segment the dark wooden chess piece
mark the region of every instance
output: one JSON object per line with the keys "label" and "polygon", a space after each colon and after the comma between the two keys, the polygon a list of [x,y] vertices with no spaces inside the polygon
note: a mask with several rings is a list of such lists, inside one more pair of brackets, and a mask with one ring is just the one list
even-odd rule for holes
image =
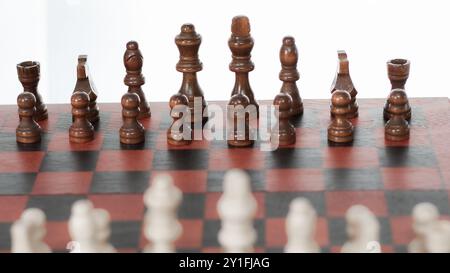
{"label": "dark wooden chess piece", "polygon": [[328,141],[336,143],[347,143],[353,141],[353,125],[349,119],[349,115],[352,111],[351,105],[352,101],[351,96],[347,91],[341,90],[337,90],[332,94],[331,105],[331,111],[333,119],[328,128]]}
{"label": "dark wooden chess piece", "polygon": [[[170,99],[169,105],[171,110],[171,117],[173,118],[173,122],[167,131],[167,142],[171,145],[179,146],[188,145],[192,143],[192,130],[190,126],[190,122],[184,123],[182,119],[184,118],[182,112],[183,109],[175,109],[181,107],[189,107],[188,103],[190,103],[186,95],[180,94],[174,94]],[[189,138],[185,138],[184,135],[189,135]]]}
{"label": "dark wooden chess piece", "polygon": [[229,146],[238,147],[245,147],[250,146],[254,144],[254,139],[252,139],[250,131],[250,122],[251,114],[245,111],[245,108],[251,104],[249,98],[245,95],[241,93],[238,93],[232,96],[228,104],[227,111],[227,125],[228,131],[227,138],[227,142]]}
{"label": "dark wooden chess piece", "polygon": [[292,99],[289,94],[281,93],[274,98],[273,105],[279,109],[278,114],[275,116],[278,118],[278,122],[274,125],[271,136],[272,139],[278,139],[278,146],[286,146],[294,144],[296,141],[296,134],[295,127],[290,123],[289,119],[291,116],[292,103]]}
{"label": "dark wooden chess piece", "polygon": [[349,73],[349,63],[346,52],[342,50],[338,50],[338,69],[334,80],[331,89],[331,94],[337,90],[344,90],[348,92],[351,96],[351,110],[348,115],[348,118],[354,118],[358,116],[358,105],[356,101],[357,90],[355,88]]}
{"label": "dark wooden chess piece", "polygon": [[95,86],[89,74],[89,71],[87,63],[87,55],[78,55],[77,75],[77,79],[75,87],[73,92],[80,91],[87,93],[90,99],[89,108],[88,120],[93,124],[99,121],[99,108],[96,103],[97,95],[95,90]]}
{"label": "dark wooden chess piece", "polygon": [[38,123],[34,120],[33,116],[36,110],[36,99],[34,95],[30,92],[25,91],[20,94],[17,99],[19,119],[20,118],[18,127],[16,129],[16,139],[18,143],[22,143],[27,144],[40,142],[41,138],[41,129]]}
{"label": "dark wooden chess piece", "polygon": [[235,83],[232,93],[232,96],[240,93],[244,95],[249,99],[250,103],[256,107],[257,113],[259,117],[259,105],[255,100],[254,95],[249,83],[249,72],[254,70],[254,65],[251,59],[251,52],[254,45],[254,41],[250,34],[250,25],[248,17],[244,16],[237,16],[233,18],[231,28],[232,34],[228,41],[229,47],[232,53],[232,61],[228,68],[236,74]]}
{"label": "dark wooden chess piece", "polygon": [[[387,62],[388,77],[391,83],[391,91],[395,89],[401,89],[405,90],[405,86],[406,82],[409,77],[410,65],[410,61],[405,59],[392,59]],[[392,113],[389,110],[389,97],[391,97],[391,93],[385,103],[383,111],[383,115],[385,122],[392,117]],[[405,114],[404,118],[408,121],[411,119],[411,108],[408,101],[405,108],[409,108],[408,109]]]}
{"label": "dark wooden chess piece", "polygon": [[35,96],[36,102],[36,110],[34,114],[34,120],[39,121],[44,120],[48,118],[47,106],[43,103],[42,98],[38,91],[38,85],[40,78],[40,63],[33,61],[26,61],[21,63],[17,64],[17,71],[19,80],[23,87],[25,92],[30,92]]}
{"label": "dark wooden chess piece", "polygon": [[385,126],[385,139],[393,141],[400,141],[409,139],[410,130],[409,125],[405,118],[406,115],[410,109],[408,107],[408,99],[406,93],[403,89],[393,89],[388,99],[390,118],[387,122]]}
{"label": "dark wooden chess piece", "polygon": [[138,119],[150,117],[151,115],[150,108],[143,91],[141,87],[145,82],[145,78],[142,73],[143,57],[139,49],[138,43],[135,41],[131,41],[127,43],[126,48],[123,59],[126,70],[126,75],[124,79],[124,83],[129,87],[128,90],[129,93],[135,93],[139,96],[140,102]]}
{"label": "dark wooden chess piece", "polygon": [[135,93],[125,93],[122,97],[121,101],[122,109],[123,124],[119,131],[120,137],[120,142],[124,144],[137,144],[141,143],[145,141],[145,130],[142,124],[138,121],[140,100],[138,95]]}
{"label": "dark wooden chess piece", "polygon": [[[199,48],[202,40],[200,35],[196,33],[194,25],[190,24],[184,24],[181,28],[181,32],[176,36],[175,41],[176,44],[180,53],[180,59],[176,66],[176,70],[183,73],[183,81],[179,93],[185,95],[188,99],[188,104],[191,114],[191,121],[193,124],[200,118],[203,124],[207,121],[208,117],[203,117],[203,114],[207,106],[203,92],[198,84],[197,73],[202,70],[202,64],[199,59],[198,54]],[[194,108],[194,98],[198,98],[201,99],[201,116],[195,115]]]}
{"label": "dark wooden chess piece", "polygon": [[69,141],[75,143],[85,143],[94,140],[94,128],[88,119],[89,109],[89,103],[90,103],[88,94],[82,91],[77,91],[72,94],[71,100],[72,110],[73,122],[69,130]]}
{"label": "dark wooden chess piece", "polygon": [[279,79],[284,82],[281,88],[281,92],[290,95],[292,101],[291,116],[300,116],[303,112],[303,104],[296,83],[300,77],[298,70],[297,71],[298,53],[297,48],[295,44],[295,38],[288,36],[283,38],[283,44],[280,50],[280,60],[282,68],[279,74]]}

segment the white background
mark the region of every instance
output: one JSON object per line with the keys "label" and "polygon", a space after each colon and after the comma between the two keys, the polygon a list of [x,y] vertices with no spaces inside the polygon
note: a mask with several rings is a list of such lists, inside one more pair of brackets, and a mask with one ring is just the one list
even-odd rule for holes
{"label": "white background", "polygon": [[143,87],[149,101],[167,101],[170,96],[178,91],[182,76],[174,69],[178,58],[178,51],[174,43],[174,38],[183,23],[192,22],[203,38],[199,54],[205,69],[199,73],[200,84],[208,100],[228,100],[233,86],[234,76],[228,69],[231,56],[227,43],[230,33],[230,24],[233,16],[241,14],[249,16],[255,41],[255,46],[252,54],[256,69],[251,73],[250,80],[257,99],[272,99],[280,89],[281,83],[278,78],[280,67],[278,54],[283,36],[290,35],[295,36],[300,55],[299,68],[301,75],[298,85],[303,98],[330,98],[329,89],[335,74],[338,49],[345,49],[349,55],[351,75],[360,97],[386,97],[390,88],[386,70],[386,61],[391,58],[407,58],[411,60],[411,71],[407,86],[408,96],[450,96],[448,80],[450,73],[450,1],[379,0],[251,1],[237,0],[217,1],[207,0],[176,1],[108,0],[0,0],[0,51],[2,55],[0,63],[1,104],[14,104],[17,96],[22,89],[16,74],[16,64],[27,59],[41,62],[40,91],[46,103],[67,103],[75,86],[77,54],[88,54],[91,73],[98,90],[100,102],[119,102],[121,96],[127,89],[123,82],[125,71],[122,60],[126,42],[133,39],[138,41],[144,57],[144,72],[147,82]]}

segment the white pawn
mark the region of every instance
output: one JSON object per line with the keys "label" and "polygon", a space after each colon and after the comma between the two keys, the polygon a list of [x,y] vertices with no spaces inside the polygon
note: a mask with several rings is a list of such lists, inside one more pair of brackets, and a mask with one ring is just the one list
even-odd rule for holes
{"label": "white pawn", "polygon": [[450,253],[450,222],[445,220],[439,220],[432,224],[425,232],[424,240],[425,242],[425,249],[427,253]]}
{"label": "white pawn", "polygon": [[69,233],[72,239],[71,245],[77,246],[73,249],[72,253],[94,253],[98,252],[96,236],[96,224],[94,214],[94,209],[92,203],[88,200],[79,200],[74,203],[72,207],[71,214],[68,224],[69,226]]}
{"label": "white pawn", "polygon": [[109,243],[109,239],[111,234],[110,221],[110,216],[107,211],[103,209],[98,208],[94,210],[94,217],[96,225],[96,230],[95,234],[97,243],[97,253],[117,253],[116,249]]}
{"label": "white pawn", "polygon": [[223,188],[223,193],[217,204],[218,214],[221,220],[221,228],[218,235],[218,240],[224,251],[230,253],[239,253],[252,252],[257,238],[257,233],[253,226],[253,222],[257,209],[257,202],[252,194],[251,187],[250,178],[244,171],[235,169],[227,172],[224,179]]}
{"label": "white pawn", "polygon": [[425,235],[428,228],[439,220],[440,215],[438,210],[436,206],[427,202],[416,204],[416,206],[413,209],[412,215],[413,223],[413,230],[415,234],[415,238],[412,240],[408,246],[408,251],[411,253],[426,253],[425,240]]}
{"label": "white pawn", "polygon": [[182,192],[175,186],[171,177],[167,173],[154,178],[151,185],[144,195],[144,202],[148,210],[145,216],[145,229],[144,233],[146,237],[150,242],[150,245],[144,249],[145,252],[160,253],[169,253],[176,251],[174,242],[179,238],[182,233],[182,227],[177,218],[177,214],[178,208],[182,200]]}
{"label": "white pawn", "polygon": [[380,228],[378,220],[374,214],[366,207],[361,205],[355,205],[350,207],[346,214],[346,229],[348,240],[343,246],[341,252],[344,253],[381,253],[381,248],[379,242],[379,232]]}
{"label": "white pawn", "polygon": [[315,239],[317,216],[316,212],[309,201],[304,198],[296,198],[291,202],[289,212],[286,219],[286,231],[288,240],[284,251],[287,253],[320,253],[320,248]]}
{"label": "white pawn", "polygon": [[29,208],[24,211],[21,216],[19,220],[14,223],[11,228],[12,246],[12,253],[50,253],[51,251],[48,245],[43,242],[44,238],[46,234],[46,217],[43,211],[39,209],[35,208]]}

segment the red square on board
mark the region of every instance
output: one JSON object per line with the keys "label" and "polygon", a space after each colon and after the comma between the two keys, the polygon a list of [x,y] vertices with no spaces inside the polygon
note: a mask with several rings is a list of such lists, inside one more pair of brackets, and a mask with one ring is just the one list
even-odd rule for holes
{"label": "red square on board", "polygon": [[325,189],[324,177],[321,169],[272,169],[266,171],[266,185],[267,191],[272,192],[281,192],[314,191],[321,191]]}
{"label": "red square on board", "polygon": [[324,167],[329,168],[363,168],[378,167],[379,165],[378,152],[376,148],[368,147],[328,147],[323,149],[324,161]]}
{"label": "red square on board", "polygon": [[0,222],[5,222],[3,223],[12,222],[18,220],[26,206],[28,200],[28,196],[0,196]]}
{"label": "red square on board", "polygon": [[89,191],[92,179],[93,173],[91,172],[42,172],[37,175],[32,194],[43,195],[49,195],[56,194],[54,195],[65,194],[87,194]]}
{"label": "red square on board", "polygon": [[[208,219],[219,219],[219,217],[217,211],[217,203],[222,193],[218,192],[215,192],[211,193],[207,193],[206,197],[205,208],[205,218]],[[265,193],[257,193],[259,192],[253,193],[253,194],[257,202],[257,211],[255,219],[260,219],[264,218],[265,212],[264,199],[265,201],[264,194]]]}
{"label": "red square on board", "polygon": [[179,221],[183,227],[183,232],[181,236],[175,243],[177,249],[181,248],[182,249],[200,249],[202,245],[203,235],[203,220],[191,220],[183,219]]}
{"label": "red square on board", "polygon": [[151,180],[152,181],[154,177],[160,174],[169,174],[173,179],[176,186],[184,193],[199,193],[206,192],[207,178],[207,171],[194,171],[188,170],[190,171],[152,171]]}
{"label": "red square on board", "polygon": [[106,209],[110,213],[111,221],[123,221],[142,220],[144,216],[144,207],[143,196],[139,194],[109,194],[107,195],[90,195],[89,198],[93,203],[95,208],[99,208]]}
{"label": "red square on board", "polygon": [[341,217],[345,216],[346,212],[352,205],[359,204],[363,205],[367,207],[377,216],[387,216],[388,212],[387,211],[386,198],[385,200],[384,192],[380,191],[336,191],[334,192],[326,192],[327,215],[334,217]]}
{"label": "red square on board", "polygon": [[[47,227],[47,232],[46,236],[44,240],[50,247],[53,250],[66,250],[71,239],[69,233],[68,227],[68,223],[64,221],[65,222],[47,222],[46,229]],[[68,253],[71,250],[67,250]]]}
{"label": "red square on board", "polygon": [[38,151],[34,152],[0,152],[1,163],[0,166],[0,173],[4,173],[31,172],[38,172],[42,161],[44,157],[45,153],[43,152]]}
{"label": "red square on board", "polygon": [[210,151],[209,158],[209,169],[214,171],[227,170],[234,168],[237,168],[251,170],[259,170],[264,169],[265,157],[263,152],[256,148],[236,148],[234,149],[214,149]]}
{"label": "red square on board", "polygon": [[97,162],[96,171],[145,171],[150,170],[152,165],[153,155],[150,150],[119,150],[117,151],[101,151]]}
{"label": "red square on board", "polygon": [[392,235],[392,240],[394,244],[402,245],[406,245],[410,243],[413,239],[414,237],[414,233],[412,227],[412,220],[410,216],[400,216],[398,217],[394,217],[390,219],[390,223]]}
{"label": "red square on board", "polygon": [[430,168],[382,168],[381,171],[385,188],[389,190],[412,190],[425,189],[423,190],[441,189],[442,187],[441,178],[439,173],[436,169]]}
{"label": "red square on board", "polygon": [[[267,248],[282,248],[286,245],[287,241],[286,228],[285,224],[286,218],[272,218],[266,220],[266,235],[265,239]],[[328,228],[328,224],[326,218],[320,217],[317,220],[316,229],[316,233],[315,238],[320,247],[327,246],[329,243]]]}
{"label": "red square on board", "polygon": [[296,128],[296,143],[293,145],[298,148],[318,148],[321,146],[320,129],[310,128]]}
{"label": "red square on board", "polygon": [[54,132],[48,145],[48,150],[51,151],[95,151],[100,150],[103,143],[103,134],[96,132],[93,140],[87,143],[80,144],[74,143],[69,142],[69,132]]}

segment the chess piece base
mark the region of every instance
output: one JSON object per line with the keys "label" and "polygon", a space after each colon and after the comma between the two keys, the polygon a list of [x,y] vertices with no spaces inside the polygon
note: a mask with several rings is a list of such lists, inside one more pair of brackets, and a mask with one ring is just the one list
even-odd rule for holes
{"label": "chess piece base", "polygon": [[145,135],[144,130],[143,128],[137,132],[134,130],[128,130],[120,128],[120,142],[124,144],[139,144],[145,141]]}
{"label": "chess piece base", "polygon": [[238,147],[245,147],[252,146],[254,144],[254,140],[228,140],[227,142],[229,146]]}
{"label": "chess piece base", "polygon": [[72,143],[86,143],[92,141],[94,138],[94,129],[92,125],[89,126],[89,131],[88,131],[84,128],[80,130],[81,129],[75,129],[71,127],[69,130],[69,141]]}

